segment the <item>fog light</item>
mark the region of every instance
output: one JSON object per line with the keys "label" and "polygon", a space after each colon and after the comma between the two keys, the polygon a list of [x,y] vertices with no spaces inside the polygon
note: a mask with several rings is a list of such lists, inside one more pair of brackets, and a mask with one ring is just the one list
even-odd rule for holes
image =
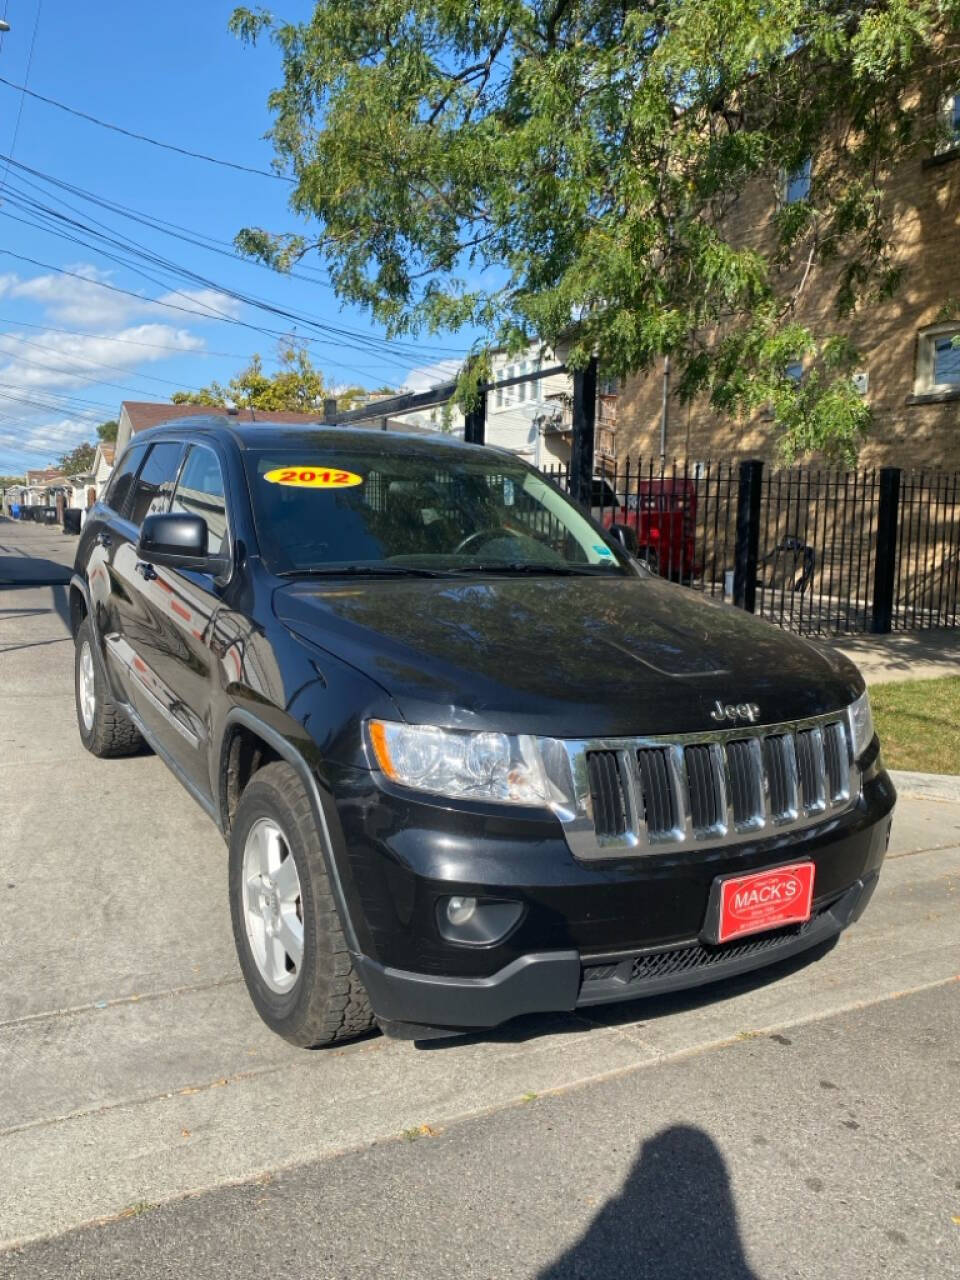
{"label": "fog light", "polygon": [[472,897],[452,897],[448,899],[446,914],[450,923],[456,927],[464,925],[472,918],[476,911],[478,901]]}
{"label": "fog light", "polygon": [[523,903],[490,899],[479,900],[472,896],[452,896],[437,902],[437,922],[440,934],[448,941],[472,946],[486,946],[499,942],[517,925],[523,914]]}

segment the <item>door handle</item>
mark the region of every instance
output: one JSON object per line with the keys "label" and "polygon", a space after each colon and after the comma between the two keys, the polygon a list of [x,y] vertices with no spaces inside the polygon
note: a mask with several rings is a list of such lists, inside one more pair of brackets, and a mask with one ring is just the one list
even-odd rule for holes
{"label": "door handle", "polygon": [[109,548],[112,544],[112,539],[108,532],[101,531],[97,533],[95,540],[96,545],[105,548]]}
{"label": "door handle", "polygon": [[158,576],[151,563],[137,561],[135,567],[136,571],[147,581],[156,580]]}

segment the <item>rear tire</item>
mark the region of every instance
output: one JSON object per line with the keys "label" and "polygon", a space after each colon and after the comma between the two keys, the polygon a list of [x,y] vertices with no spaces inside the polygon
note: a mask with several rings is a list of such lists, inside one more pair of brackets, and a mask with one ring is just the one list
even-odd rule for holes
{"label": "rear tire", "polygon": [[75,701],[80,738],[85,748],[98,758],[117,758],[137,753],[145,745],[142,736],[109,693],[104,675],[97,661],[96,638],[90,619],[86,616],[79,627],[75,641]]}
{"label": "rear tire", "polygon": [[294,767],[278,761],[258,770],[241,796],[231,828],[229,852],[229,891],[234,937],[241,968],[252,1000],[263,1021],[276,1033],[299,1047],[317,1047],[351,1039],[368,1031],[376,1024],[367,993],[353,966],[327,872],[323,848],[309,796]]}

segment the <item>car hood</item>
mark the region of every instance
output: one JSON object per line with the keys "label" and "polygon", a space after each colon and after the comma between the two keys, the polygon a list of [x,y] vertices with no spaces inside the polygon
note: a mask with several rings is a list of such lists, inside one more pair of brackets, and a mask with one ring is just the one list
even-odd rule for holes
{"label": "car hood", "polygon": [[717,703],[757,703],[760,723],[773,724],[837,710],[857,697],[864,685],[855,667],[845,658],[728,606],[712,603],[690,590],[649,577],[490,578],[479,580],[419,579],[322,582],[305,580],[277,589],[274,605],[277,616],[297,635],[343,659],[379,683],[390,694],[406,721],[570,737],[592,737],[697,732],[732,725],[710,718]]}

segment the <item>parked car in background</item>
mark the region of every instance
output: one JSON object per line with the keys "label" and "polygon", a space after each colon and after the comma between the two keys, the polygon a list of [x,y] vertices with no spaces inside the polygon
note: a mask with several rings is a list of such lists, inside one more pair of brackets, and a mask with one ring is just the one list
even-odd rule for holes
{"label": "parked car in background", "polygon": [[[83,527],[70,591],[80,741],[94,756],[122,756],[148,743],[219,826],[229,846],[229,900],[239,962],[254,1004],[269,1027],[299,1046],[323,1045],[380,1027],[413,1039],[491,1027],[520,1014],[584,1007],[689,987],[753,969],[827,943],[860,915],[873,893],[887,847],[895,795],[880,755],[863,680],[849,660],[655,577],[545,478],[511,454],[447,439],[352,430],[251,426],[213,417],[172,423],[134,437]],[[626,512],[683,545],[682,510]]]}
{"label": "parked car in background", "polygon": [[689,582],[703,571],[696,557],[697,492],[695,483],[691,478],[658,476],[646,478],[638,476],[629,493],[616,494],[609,480],[601,477],[594,477],[591,501],[592,513],[605,528],[633,530],[628,542],[637,558],[662,576],[670,579]]}

